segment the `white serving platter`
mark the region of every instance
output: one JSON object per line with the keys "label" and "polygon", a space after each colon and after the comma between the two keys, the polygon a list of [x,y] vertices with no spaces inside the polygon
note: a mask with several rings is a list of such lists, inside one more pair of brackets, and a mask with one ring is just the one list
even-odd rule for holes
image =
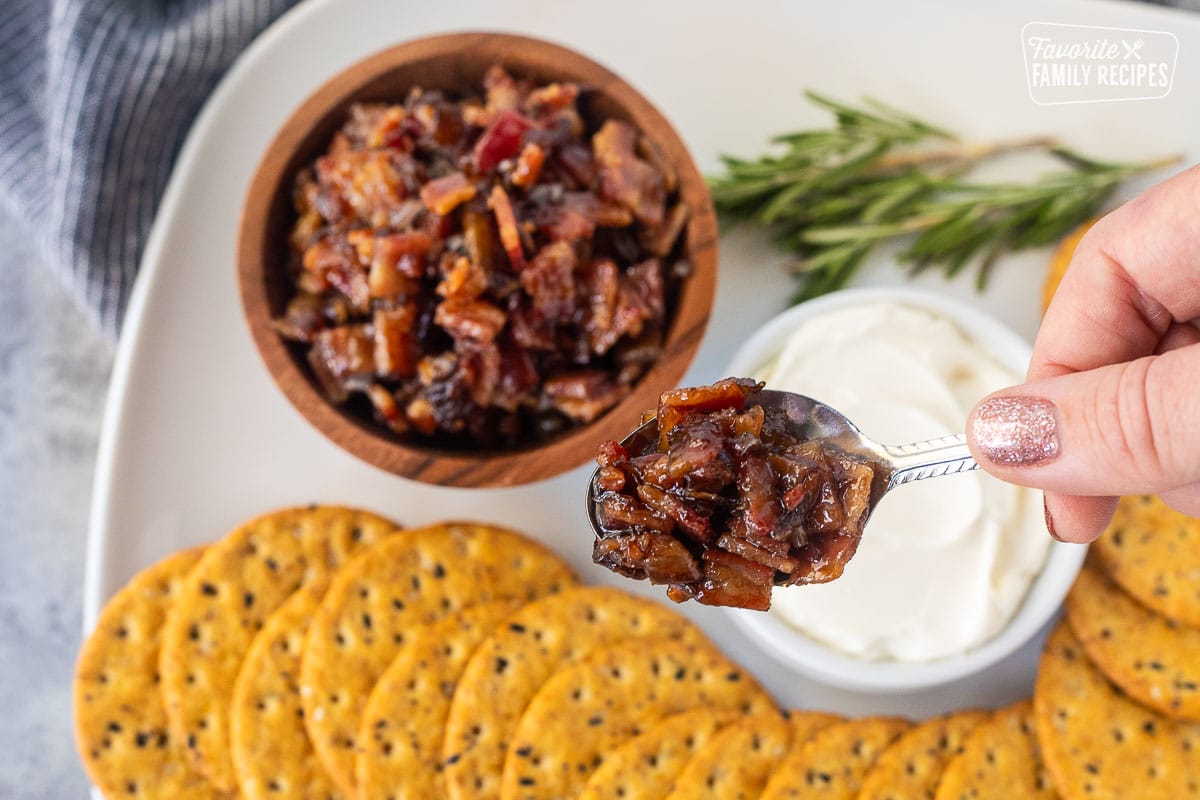
{"label": "white serving platter", "polygon": [[[118,351],[105,415],[92,507],[84,601],[85,626],[90,629],[102,604],[131,574],[175,549],[215,539],[244,518],[281,505],[317,501],[364,505],[413,525],[448,517],[494,520],[530,532],[570,561],[590,583],[610,583],[662,597],[661,591],[619,579],[590,563],[590,534],[582,510],[588,466],[534,486],[497,490],[447,489],[409,482],[360,463],[314,432],[276,389],[260,363],[242,319],[233,266],[239,208],[253,170],[275,129],[311,90],[347,65],[390,44],[435,32],[490,29],[525,33],[559,41],[601,61],[629,79],[671,118],[705,170],[715,169],[718,152],[756,154],[769,135],[826,120],[800,97],[806,86],[843,99],[874,95],[972,138],[995,139],[1050,132],[1098,157],[1137,159],[1179,152],[1194,162],[1200,137],[1200,17],[1135,4],[1028,0],[1003,3],[789,2],[785,0],[567,3],[550,0],[406,2],[391,0],[310,0],[289,13],[255,42],[232,68],[198,118],[178,160],[146,250]],[[1038,107],[1028,93],[1019,31],[1031,20],[1172,31],[1180,43],[1174,87],[1165,100]],[[730,655],[746,664],[784,704],[855,713],[899,713],[921,716],[964,705],[996,705],[1029,694],[1039,640],[982,674],[937,689],[892,696],[851,693],[799,678],[752,645],[719,610],[690,605],[681,609],[703,626]],[[738,231],[723,238],[717,303],[707,337],[686,381],[711,382],[751,330],[785,307],[790,290],[783,257],[758,236]],[[951,284],[927,275],[917,283],[964,298],[1033,338],[1047,253],[1039,251],[1002,261],[985,295],[974,294],[969,275]],[[867,267],[857,284],[899,284],[903,277],[881,257]],[[1012,160],[993,172],[1027,177],[1035,164]]]}

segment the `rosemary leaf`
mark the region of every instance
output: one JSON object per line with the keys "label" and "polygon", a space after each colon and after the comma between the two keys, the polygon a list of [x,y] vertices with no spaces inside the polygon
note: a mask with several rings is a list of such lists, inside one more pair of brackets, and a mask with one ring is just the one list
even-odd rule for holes
{"label": "rosemary leaf", "polygon": [[[1139,164],[1106,162],[1079,154],[1046,137],[989,143],[964,143],[945,129],[872,99],[856,107],[810,91],[805,97],[834,116],[834,126],[786,133],[771,138],[772,151],[756,158],[721,156],[723,172],[710,180],[714,203],[725,221],[751,220],[772,230],[779,245],[798,256],[794,269],[799,285],[795,300],[806,299],[844,287],[876,246],[904,242],[898,259],[914,272],[937,266],[948,278],[977,263],[976,284],[981,290],[998,261],[1007,253],[1054,242],[1099,212],[1125,180],[1176,163],[1178,157]],[[963,178],[978,163],[1016,151],[1037,151],[1049,155],[1066,167],[1024,183],[977,183]]]}

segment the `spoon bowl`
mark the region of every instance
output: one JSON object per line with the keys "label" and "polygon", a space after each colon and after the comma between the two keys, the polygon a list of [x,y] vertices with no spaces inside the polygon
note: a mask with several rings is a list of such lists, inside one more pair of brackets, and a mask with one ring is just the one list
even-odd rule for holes
{"label": "spoon bowl", "polygon": [[[884,495],[895,487],[912,481],[943,476],[980,468],[969,452],[964,434],[950,435],[930,440],[900,445],[886,445],[869,438],[842,413],[827,405],[804,395],[776,390],[762,390],[757,397],[758,404],[766,410],[779,410],[788,425],[788,432],[800,441],[819,442],[822,449],[839,451],[870,464],[874,471],[868,506],[863,518],[865,523]],[[657,418],[651,418],[622,439],[621,444],[630,453],[641,453],[658,438]],[[587,514],[594,533],[599,536],[602,530],[597,515],[597,469],[589,480],[586,501]]]}

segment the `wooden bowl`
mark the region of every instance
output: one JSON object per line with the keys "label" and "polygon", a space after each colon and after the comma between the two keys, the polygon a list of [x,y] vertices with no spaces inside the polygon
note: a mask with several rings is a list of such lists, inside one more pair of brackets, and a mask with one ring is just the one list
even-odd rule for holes
{"label": "wooden bowl", "polygon": [[[271,143],[250,184],[241,219],[237,259],[239,288],[248,325],[263,361],[285,396],[312,425],[341,447],[370,464],[404,477],[435,484],[469,487],[516,485],[548,478],[590,460],[603,440],[621,438],[638,424],[641,411],[655,407],[659,393],[679,382],[701,341],[712,306],[717,271],[716,220],[708,190],[687,149],[665,118],[629,84],[592,60],[560,46],[527,37],[492,33],[464,33],[429,37],[397,45],[353,65],[320,87],[289,117]],[[471,452],[441,449],[415,443],[327,400],[306,362],[303,347],[286,342],[272,329],[272,320],[283,313],[292,290],[286,275],[288,233],[295,219],[291,196],[295,174],[324,151],[355,101],[401,101],[413,85],[456,91],[477,89],[487,68],[499,62],[516,74],[540,81],[575,81],[590,88],[587,117],[619,119],[630,123],[661,146],[679,174],[679,197],[691,210],[682,253],[692,264],[693,272],[683,283],[668,324],[662,356],[618,405],[596,420],[524,448]]]}

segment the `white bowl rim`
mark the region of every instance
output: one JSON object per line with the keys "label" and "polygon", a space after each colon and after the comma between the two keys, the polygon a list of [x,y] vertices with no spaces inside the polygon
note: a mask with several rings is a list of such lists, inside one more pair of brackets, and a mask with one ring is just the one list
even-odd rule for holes
{"label": "white bowl rim", "polygon": [[[869,661],[845,654],[800,632],[768,612],[727,609],[734,621],[772,656],[795,671],[828,684],[857,691],[906,692],[948,683],[984,670],[1019,649],[1054,617],[1081,567],[1087,546],[1052,542],[1046,560],[1017,611],[1000,632],[981,645],[966,652],[927,662]],[[724,374],[741,377],[753,375],[781,351],[787,334],[803,321],[837,309],[874,302],[895,302],[943,315],[1004,364],[1023,374],[1033,349],[1023,337],[981,309],[949,295],[910,287],[874,287],[842,290],[793,306],[766,322],[737,349]]]}

